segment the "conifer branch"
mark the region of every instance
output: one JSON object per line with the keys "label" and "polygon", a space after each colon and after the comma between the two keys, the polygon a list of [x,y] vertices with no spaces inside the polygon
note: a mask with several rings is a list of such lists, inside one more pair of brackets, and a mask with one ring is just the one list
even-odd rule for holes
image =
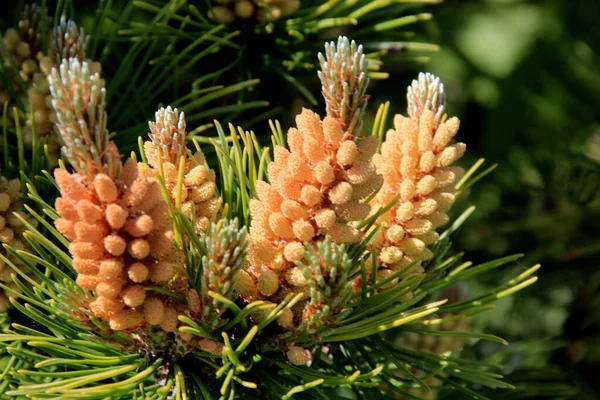
{"label": "conifer branch", "polygon": [[328,326],[335,326],[341,317],[348,302],[352,295],[352,284],[350,278],[353,267],[352,261],[349,257],[345,245],[335,244],[328,235],[326,238],[315,245],[305,244],[306,248],[303,260],[296,262],[301,268],[310,289],[310,300],[303,312],[303,317],[309,333],[314,333]]}
{"label": "conifer branch", "polygon": [[77,58],[81,61],[84,60],[89,42],[89,35],[85,35],[83,28],[78,28],[77,24],[71,20],[67,20],[64,16],[61,19],[60,24],[53,28],[50,46],[50,54],[56,64],[60,64],[63,59]]}
{"label": "conifer branch", "polygon": [[339,36],[337,44],[333,42],[325,44],[325,56],[318,54],[321,69],[318,73],[322,86],[322,93],[325,99],[327,115],[340,121],[344,130],[349,137],[358,137],[362,128],[362,119],[364,115],[368,98],[366,92],[369,81],[366,74],[368,64],[363,53],[363,47],[345,37]]}
{"label": "conifer branch", "polygon": [[195,285],[198,289],[191,289],[188,297],[188,301],[192,315],[197,314],[208,329],[213,330],[227,322],[222,316],[227,309],[225,305],[213,296],[209,296],[209,292],[214,292],[228,300],[236,300],[234,289],[237,284],[238,274],[246,260],[247,250],[246,227],[239,228],[237,220],[230,221],[222,220],[216,224],[212,223],[206,233],[202,233],[201,237],[206,248],[206,254],[202,258],[202,274],[199,278],[200,282]]}

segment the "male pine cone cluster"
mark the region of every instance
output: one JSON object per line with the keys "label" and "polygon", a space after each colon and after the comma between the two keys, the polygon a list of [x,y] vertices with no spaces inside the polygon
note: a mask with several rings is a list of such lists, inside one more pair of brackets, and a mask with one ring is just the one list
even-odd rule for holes
{"label": "male pine cone cluster", "polygon": [[[78,272],[77,283],[82,287],[95,292],[95,299],[90,304],[90,309],[96,317],[109,322],[112,329],[119,330],[138,328],[148,325],[158,326],[168,332],[176,330],[179,324],[176,316],[186,310],[185,302],[149,289],[149,286],[158,286],[182,298],[188,297],[188,284],[184,269],[184,255],[176,245],[169,205],[162,196],[161,181],[166,185],[171,202],[181,201],[183,211],[190,219],[193,215],[197,233],[206,229],[218,210],[220,199],[216,196],[215,172],[204,167],[204,156],[201,151],[189,157],[185,145],[185,123],[184,114],[170,108],[158,110],[155,122],[150,123],[150,140],[144,146],[149,165],[129,159],[122,167],[116,146],[107,139],[104,105],[104,82],[97,73],[90,72],[88,63],[73,58],[63,61],[59,72],[54,70],[49,80],[59,121],[57,126],[66,144],[63,152],[77,171],[72,174],[63,169],[57,169],[54,174],[61,193],[55,204],[61,218],[55,221],[55,225],[71,243],[69,249],[73,258],[73,267]],[[73,93],[73,87],[82,94],[84,104],[64,98],[64,94]],[[177,185],[180,161],[183,162],[183,181]],[[99,136],[93,143],[85,132],[93,132]]]}
{"label": "male pine cone cluster", "polygon": [[214,0],[215,5],[211,8],[210,17],[221,23],[230,24],[238,20],[244,21],[246,20],[255,19],[261,24],[278,19],[284,16],[292,14],[298,10],[301,6],[301,0]]}
{"label": "male pine cone cluster", "polygon": [[38,81],[41,73],[38,56],[42,50],[42,42],[43,28],[48,26],[48,20],[43,21],[41,9],[35,5],[25,7],[18,29],[11,28],[6,31],[3,38],[3,46],[0,46],[0,53],[3,68],[10,82],[8,86],[0,79],[0,117],[4,117],[4,104],[7,104],[6,124],[8,128],[14,127],[14,122],[12,109],[16,104],[16,99],[26,106],[29,102],[28,97],[28,88]]}
{"label": "male pine cone cluster", "polygon": [[257,200],[251,200],[250,207],[252,218],[250,233],[250,245],[249,262],[245,272],[256,281],[256,292],[248,292],[250,298],[260,297],[269,298],[282,289],[278,297],[284,296],[291,291],[298,292],[307,290],[307,283],[300,268],[294,264],[303,258],[304,242],[315,242],[329,235],[336,243],[356,243],[360,238],[360,232],[348,222],[362,220],[368,216],[371,207],[361,201],[376,189],[375,169],[369,161],[376,149],[376,142],[364,140],[358,144],[349,138],[345,140],[340,121],[328,116],[321,122],[316,114],[305,109],[296,119],[297,128],[291,128],[287,135],[290,151],[280,146],[275,148],[275,160],[267,167],[270,184],[261,181],[257,182]]}
{"label": "male pine cone cluster", "polygon": [[[63,150],[76,172],[57,169],[55,175],[61,194],[55,205],[60,217],[54,224],[68,238],[79,285],[95,293],[89,309],[117,331],[156,326],[168,332],[178,329],[178,315],[185,314],[201,320],[211,330],[219,327],[219,315],[226,311],[207,294],[210,289],[233,301],[237,295],[246,301],[261,300],[278,303],[291,294],[303,296],[300,302],[279,317],[276,323],[286,331],[307,328],[310,334],[341,319],[357,282],[349,280],[358,267],[348,257],[345,245],[360,242],[362,233],[356,225],[397,198],[398,202],[378,219],[383,228],[369,245],[378,252],[378,281],[412,263],[414,267],[399,279],[423,269],[420,263],[433,256],[427,246],[439,240],[435,229],[448,221],[446,212],[454,200],[453,185],[461,170],[451,166],[465,151],[465,145],[451,143],[458,128],[458,119],[443,120],[443,87],[431,76],[422,76],[410,91],[409,118],[397,115],[394,120],[395,129],[388,131],[380,156],[376,154],[379,138],[359,136],[366,103],[366,61],[361,48],[342,37],[337,45],[327,45],[327,59],[321,57],[323,90],[328,108],[324,119],[305,108],[296,119],[296,128],[289,129],[287,136],[288,149],[276,145],[273,160],[267,167],[269,182],[256,181],[256,198],[249,201],[251,220],[247,260],[245,256],[245,232],[232,225],[223,230],[214,226],[204,235],[222,202],[217,193],[215,172],[207,168],[201,151],[192,156],[185,147],[186,127],[183,113],[169,107],[156,112],[156,121],[150,123],[150,140],[143,145],[148,165],[130,159],[122,166],[116,146],[108,140],[103,83],[98,74],[90,74],[89,65],[76,59],[64,60],[59,73],[55,68],[49,80],[58,120],[57,126],[66,145]],[[186,239],[176,238],[169,208],[178,205],[212,253],[202,260],[204,274],[200,278],[201,285],[190,286],[184,269],[199,266],[186,266],[181,246]],[[311,357],[292,341],[286,344],[289,361],[303,364]],[[63,97],[82,92],[85,105]]]}
{"label": "male pine cone cluster", "polygon": [[323,71],[319,73],[327,106],[327,115],[322,121],[314,112],[304,109],[296,119],[297,128],[290,128],[286,136],[289,149],[277,145],[274,150],[275,160],[267,166],[269,183],[257,181],[257,199],[250,201],[251,217],[249,258],[248,264],[240,275],[240,295],[246,299],[263,298],[278,302],[290,293],[304,293],[304,299],[295,307],[293,314],[278,322],[287,330],[299,325],[310,293],[309,285],[301,267],[296,265],[304,258],[305,243],[315,244],[329,236],[335,243],[356,243],[362,238],[360,232],[352,223],[367,218],[371,207],[363,201],[379,188],[381,181],[370,161],[377,148],[377,137],[360,138],[359,133],[367,97],[365,92],[368,81],[365,74],[367,63],[360,46],[341,36],[338,43],[326,44],[326,57],[320,56]]}
{"label": "male pine cone cluster", "polygon": [[[76,171],[72,174],[59,167],[54,174],[62,196],[56,199],[56,209],[61,218],[55,221],[56,228],[71,241],[69,249],[73,258],[73,267],[78,273],[77,282],[82,288],[95,291],[95,299],[90,305],[91,311],[102,320],[109,321],[111,328],[118,330],[140,327],[146,324],[157,325],[167,332],[175,330],[178,324],[177,315],[182,305],[170,297],[146,291],[147,286],[161,286],[186,296],[185,274],[177,269],[183,262],[183,254],[176,248],[172,222],[168,214],[168,206],[163,198],[157,173],[149,174],[147,166],[130,159],[122,167],[116,146],[108,140],[104,107],[104,83],[97,74],[90,74],[88,64],[74,58],[63,61],[59,72],[55,69],[49,79],[50,87],[54,99],[53,103],[59,119],[57,126],[66,144],[64,152]],[[81,101],[73,101],[68,97],[74,94],[83,96]],[[93,140],[88,133],[93,132],[96,136]]]}
{"label": "male pine cone cluster", "polygon": [[[48,147],[51,157],[57,157],[61,142],[59,133],[52,127],[58,122],[56,114],[52,106],[52,98],[48,84],[48,77],[51,73],[52,69],[58,67],[62,59],[76,58],[82,62],[85,58],[89,37],[85,35],[83,29],[78,27],[74,22],[63,17],[60,24],[53,29],[49,38],[49,54],[38,53],[37,58],[39,62],[40,72],[36,73],[32,84],[28,91],[29,101],[28,107],[34,108],[28,110],[29,115],[24,132],[27,138],[33,135],[34,127],[38,135],[49,136]],[[100,63],[87,60],[88,65],[92,74],[102,72]],[[35,128],[33,120],[35,118]],[[52,160],[54,165],[56,160]]]}
{"label": "male pine cone cluster", "polygon": [[[32,144],[34,134],[46,138],[51,162],[56,163],[61,142],[59,135],[52,127],[58,122],[52,104],[52,100],[47,79],[53,68],[57,67],[63,58],[77,57],[80,61],[84,59],[89,37],[73,22],[64,18],[50,33],[50,18],[36,5],[27,5],[24,10],[23,15],[19,23],[19,30],[9,28],[3,38],[8,54],[4,54],[0,51],[4,68],[10,80],[10,91],[0,80],[0,113],[3,113],[3,106],[6,101],[8,114],[6,118],[8,127],[12,127],[14,123],[12,108],[15,104],[13,95],[24,105],[27,111],[27,117],[22,128],[25,144]],[[87,60],[93,73],[100,73],[101,68],[99,63]],[[49,51],[46,55],[42,48],[42,41],[47,39]]]}
{"label": "male pine cone cluster", "polygon": [[[16,251],[25,249],[27,243],[23,236],[23,234],[26,228],[20,218],[24,219],[33,226],[37,226],[37,220],[28,217],[21,211],[23,207],[21,200],[21,183],[19,179],[13,179],[9,180],[0,174],[0,254],[5,257],[12,263],[19,266],[24,273],[26,267],[15,257],[8,253],[4,247],[6,244]],[[15,272],[0,258],[0,282],[15,292],[19,292],[19,289],[13,281],[12,276]],[[12,295],[0,288],[0,313],[7,311],[11,306],[9,299]]]}
{"label": "male pine cone cluster", "polygon": [[[97,317],[110,322],[111,329],[121,330],[138,326],[146,322],[153,325],[159,325],[166,331],[173,331],[177,326],[177,315],[174,305],[167,304],[155,297],[146,298],[145,285],[167,285],[176,275],[176,265],[184,260],[176,249],[167,207],[162,198],[158,180],[149,178],[139,172],[137,164],[130,159],[125,165],[120,176],[116,179],[104,174],[97,174],[92,182],[87,186],[81,183],[81,177],[61,169],[55,170],[55,177],[62,196],[56,199],[56,208],[61,218],[54,223],[71,243],[69,249],[73,257],[73,266],[78,273],[77,282],[83,288],[95,291],[96,298],[89,306]],[[135,309],[143,305],[143,312]]]}
{"label": "male pine cone cluster", "polygon": [[[397,114],[394,119],[394,129],[389,130],[382,145],[381,152],[374,157],[373,161],[377,168],[377,172],[383,175],[384,184],[372,203],[375,211],[388,205],[399,195],[398,200],[378,221],[383,227],[372,244],[379,252],[378,280],[384,279],[412,263],[413,267],[404,273],[400,279],[410,274],[424,272],[420,262],[428,260],[433,256],[427,246],[437,242],[439,236],[436,229],[448,222],[447,211],[454,202],[454,183],[464,173],[461,168],[451,165],[462,156],[467,147],[462,143],[453,143],[453,138],[459,129],[459,120],[454,117],[442,123],[439,111],[445,105],[428,102],[430,96],[420,100],[412,98],[414,106],[409,109],[409,118]],[[438,79],[429,74],[421,74],[419,81],[413,81],[413,91],[409,90],[409,94],[415,91],[443,93],[443,88]]]}
{"label": "male pine cone cluster", "polygon": [[[170,107],[157,110],[155,117],[155,122],[149,122],[151,140],[144,143],[144,151],[149,164],[153,167],[154,171],[158,171],[162,168],[163,176],[171,201],[175,204],[178,196],[180,196],[181,209],[185,215],[194,225],[197,234],[206,230],[221,205],[221,198],[217,196],[215,171],[206,167],[204,154],[200,151],[192,155],[188,154],[185,143],[186,135],[186,126],[184,113]],[[177,186],[180,159],[184,156],[183,179],[181,187]]]}

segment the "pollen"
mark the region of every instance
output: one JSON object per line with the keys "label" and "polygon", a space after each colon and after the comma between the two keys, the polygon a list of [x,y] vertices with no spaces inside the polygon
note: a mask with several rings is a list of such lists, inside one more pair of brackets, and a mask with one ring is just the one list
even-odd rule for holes
{"label": "pollen", "polygon": [[136,307],[143,304],[146,297],[145,288],[141,285],[133,285],[128,287],[123,291],[122,296],[124,304],[130,307]]}
{"label": "pollen", "polygon": [[100,201],[107,203],[111,203],[116,201],[118,196],[118,190],[115,184],[112,179],[108,176],[104,174],[98,174],[94,181],[94,187]]}
{"label": "pollen", "polygon": [[144,320],[143,314],[135,310],[131,309],[126,309],[118,312],[110,318],[110,327],[117,331],[130,329],[142,324],[143,324]]}
{"label": "pollen", "polygon": [[160,325],[163,319],[165,312],[165,308],[162,301],[155,297],[147,299],[144,304],[143,311],[146,322],[152,325]]}
{"label": "pollen", "polygon": [[304,251],[304,247],[301,243],[297,242],[291,242],[286,244],[284,248],[284,256],[287,261],[294,262],[299,260],[302,258]]}
{"label": "pollen", "polygon": [[127,271],[129,279],[131,279],[133,282],[140,283],[144,282],[148,277],[149,273],[147,266],[142,263],[138,262],[132,264]]}

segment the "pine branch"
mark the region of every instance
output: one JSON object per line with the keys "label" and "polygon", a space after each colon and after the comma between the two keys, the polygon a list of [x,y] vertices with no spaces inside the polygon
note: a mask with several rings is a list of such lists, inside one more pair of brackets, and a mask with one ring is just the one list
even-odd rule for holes
{"label": "pine branch", "polygon": [[322,70],[317,72],[322,85],[326,106],[327,115],[340,121],[344,130],[352,137],[359,136],[362,126],[362,120],[364,116],[369,96],[365,95],[369,80],[366,76],[367,62],[363,53],[362,46],[357,46],[354,41],[350,42],[347,37],[340,37],[336,45],[332,42],[325,45],[325,56],[318,54]]}
{"label": "pine branch", "polygon": [[[8,244],[0,257],[14,284],[0,283],[16,313],[28,318],[25,324],[14,323],[0,338],[0,351],[8,360],[1,370],[0,396],[28,396],[34,398],[292,398],[340,398],[340,388],[350,389],[356,399],[389,398],[398,394],[415,399],[414,389],[435,390],[443,387],[480,400],[479,387],[511,389],[489,364],[459,359],[457,346],[447,350],[403,346],[389,339],[391,330],[429,340],[454,339],[460,345],[470,338],[505,344],[498,336],[460,330],[471,316],[488,309],[491,303],[535,283],[536,265],[490,290],[450,302],[448,287],[514,262],[519,254],[474,265],[452,250],[451,236],[474,210],[470,207],[440,234],[432,230],[448,221],[446,211],[458,194],[489,173],[478,163],[460,179],[450,165],[465,149],[451,142],[459,122],[443,119],[443,87],[429,75],[409,89],[409,118],[397,116],[377,156],[378,139],[384,135],[387,105],[381,108],[369,138],[358,137],[366,102],[366,63],[360,47],[343,38],[322,57],[322,75],[328,116],[323,119],[305,109],[285,138],[279,124],[272,124],[274,149],[262,148],[255,134],[230,125],[228,134],[216,123],[218,137],[207,141],[214,146],[221,188],[217,193],[217,173],[210,170],[197,140],[195,156],[185,147],[186,126],[183,113],[174,108],[159,109],[140,163],[133,155],[122,167],[119,154],[106,129],[106,89],[98,74],[91,74],[87,63],[75,59],[65,60],[49,79],[66,155],[76,171],[72,174],[57,168],[55,181],[47,172],[43,180],[58,187],[62,194],[53,207],[29,178],[23,177],[30,199],[40,210],[29,207],[14,216],[30,249]],[[212,50],[234,44],[198,12],[189,22],[179,8],[159,7],[152,2],[136,2],[168,27],[176,22],[204,32]],[[186,105],[191,108],[254,85],[250,81],[207,91]],[[357,3],[350,19],[385,9],[389,2]],[[140,53],[155,36],[132,23],[130,35],[141,35]],[[153,71],[149,90],[161,90],[163,72]],[[312,11],[322,16],[336,7],[326,3]],[[131,66],[139,53],[127,54],[122,65]],[[122,104],[137,87],[128,86]],[[64,25],[69,40],[76,32]],[[339,22],[322,20],[318,28]],[[210,201],[206,210],[195,206]],[[166,64],[177,65],[179,55]],[[183,11],[196,12],[187,4]]]}
{"label": "pine branch", "polygon": [[104,173],[113,179],[120,173],[121,167],[120,157],[116,146],[109,140],[105,107],[106,92],[103,81],[98,74],[91,75],[88,64],[73,58],[61,63],[60,70],[54,69],[49,77],[50,90],[53,97],[53,106],[57,114],[58,121],[57,126],[66,145],[63,149],[63,153],[77,172],[91,180],[99,173]]}

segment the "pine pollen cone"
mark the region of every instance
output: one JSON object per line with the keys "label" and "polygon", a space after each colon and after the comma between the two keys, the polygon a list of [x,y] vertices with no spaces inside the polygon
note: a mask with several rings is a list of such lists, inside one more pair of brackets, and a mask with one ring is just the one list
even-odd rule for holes
{"label": "pine pollen cone", "polygon": [[216,0],[217,5],[214,5],[209,13],[209,17],[220,23],[230,24],[236,21],[247,21],[255,18],[260,24],[276,20],[284,16],[292,14],[301,7],[301,0],[270,0],[267,2],[259,0]]}
{"label": "pine pollen cone", "polygon": [[[184,177],[181,187],[181,209],[188,219],[194,222],[196,233],[207,230],[212,218],[216,215],[221,205],[221,200],[217,195],[216,178],[216,174],[214,170],[204,167],[205,159],[202,152],[197,152],[193,156],[185,158]],[[164,159],[162,165],[166,185],[173,203],[177,197],[178,182],[178,166]],[[144,143],[145,152],[149,160],[152,159],[156,165],[155,170],[151,170],[146,173],[152,175],[157,168],[158,162],[156,158],[160,153],[153,142],[148,141]]]}
{"label": "pine pollen cone", "polygon": [[[11,253],[7,252],[3,245],[8,245],[13,249],[18,251],[26,248],[27,242],[23,236],[26,227],[22,220],[26,220],[31,225],[36,226],[38,221],[31,217],[27,218],[25,213],[22,211],[23,205],[20,199],[21,195],[21,183],[19,179],[8,180],[4,176],[0,176],[0,255],[4,256],[13,264],[19,266],[22,272],[27,272],[26,266],[16,257]],[[21,292],[13,280],[13,275],[15,272],[10,266],[0,259],[0,283],[8,287],[12,291],[6,291],[0,287],[0,313],[6,312],[12,306],[8,298],[16,292]]]}
{"label": "pine pollen cone", "polygon": [[125,165],[119,178],[114,180],[103,174],[98,174],[92,182],[86,182],[77,174],[71,174],[63,169],[55,169],[55,176],[61,195],[56,201],[56,209],[61,218],[55,221],[55,226],[70,242],[69,250],[73,258],[73,267],[78,272],[77,282],[82,288],[95,291],[95,300],[90,303],[90,310],[99,318],[108,322],[113,330],[124,330],[142,327],[146,324],[158,325],[169,332],[177,328],[177,313],[167,300],[151,295],[144,288],[149,285],[164,286],[177,277],[174,264],[182,263],[182,255],[176,250],[167,205],[163,200],[157,179],[138,172],[144,168],[130,159]]}
{"label": "pine pollen cone", "polygon": [[376,174],[375,167],[370,161],[377,148],[377,137],[368,137],[356,140],[345,133],[339,120],[328,116],[321,121],[314,112],[304,109],[296,118],[297,128],[291,128],[287,134],[288,149],[277,145],[274,150],[274,161],[268,165],[268,176],[270,183],[256,181],[257,198],[250,201],[251,224],[249,240],[249,262],[245,269],[247,275],[243,281],[245,293],[276,300],[281,285],[299,290],[307,284],[305,279],[295,279],[297,274],[287,273],[304,255],[304,243],[317,241],[328,234],[337,243],[351,243],[360,240],[360,233],[350,222],[362,220],[370,214],[370,206],[362,201],[381,186],[381,176]]}
{"label": "pine pollen cone", "polygon": [[430,259],[433,255],[427,246],[436,242],[439,236],[435,229],[448,222],[447,211],[454,202],[454,183],[463,175],[463,169],[451,165],[465,153],[466,146],[462,143],[453,143],[453,138],[459,129],[459,120],[454,117],[438,125],[433,112],[425,109],[419,119],[396,115],[394,121],[394,129],[388,131],[380,153],[373,158],[378,172],[383,175],[384,184],[372,203],[374,210],[389,205],[398,194],[400,199],[390,210],[380,217],[379,223],[384,227],[373,242],[372,246],[379,249],[380,268],[397,271],[411,263]]}
{"label": "pine pollen cone", "polygon": [[[4,105],[6,102],[9,111],[6,117],[6,121],[7,127],[13,127],[14,123],[12,109],[15,104],[13,97],[14,94],[23,104],[29,104],[27,90],[39,79],[35,79],[40,75],[40,64],[36,57],[41,49],[41,41],[21,35],[17,29],[9,28],[0,39],[3,43],[0,47],[0,62],[3,64],[5,77],[8,81],[7,83],[0,82],[0,104]],[[24,128],[24,139],[27,143],[31,143],[33,136],[31,132],[27,132]],[[4,117],[4,106],[0,112],[0,117]],[[8,87],[11,87],[14,92],[12,96]]]}

